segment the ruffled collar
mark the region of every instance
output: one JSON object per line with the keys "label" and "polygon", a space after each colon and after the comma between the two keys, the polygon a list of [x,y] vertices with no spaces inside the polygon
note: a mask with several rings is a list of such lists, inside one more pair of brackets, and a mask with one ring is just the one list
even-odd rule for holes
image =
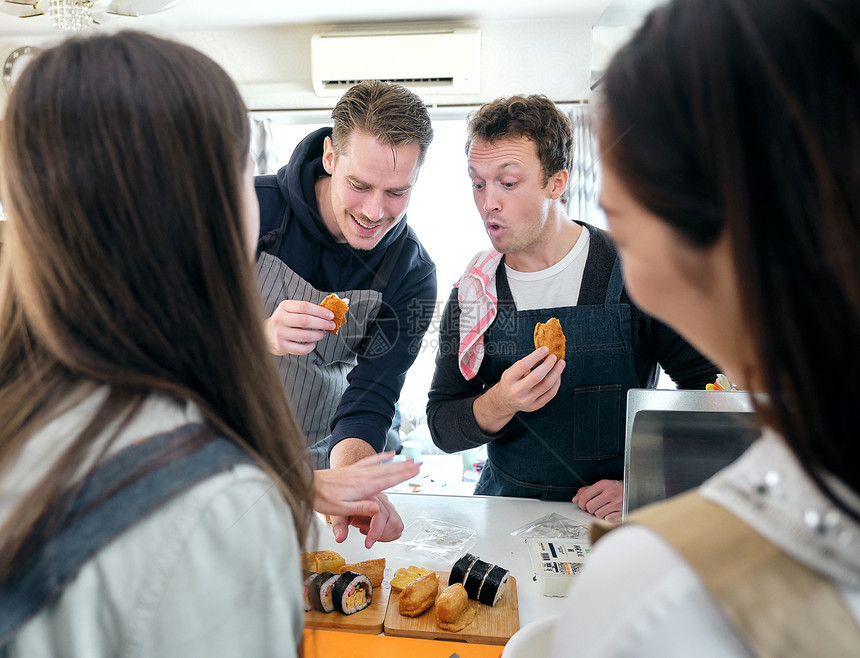
{"label": "ruffled collar", "polygon": [[[789,554],[838,582],[860,587],[860,525],[834,505],[814,484],[780,436],[766,428],[762,435],[741,458],[705,482],[701,488],[702,495],[722,505],[750,524]],[[827,481],[849,505],[860,511],[860,499],[840,481],[827,475]]]}

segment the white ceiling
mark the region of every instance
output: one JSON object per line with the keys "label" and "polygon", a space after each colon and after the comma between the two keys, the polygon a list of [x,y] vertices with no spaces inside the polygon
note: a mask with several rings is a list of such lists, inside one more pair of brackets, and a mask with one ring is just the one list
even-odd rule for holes
{"label": "white ceiling", "polygon": [[[111,17],[100,29],[110,30],[132,28],[163,33],[187,31],[233,29],[298,24],[322,24],[393,21],[442,20],[469,20],[473,21],[535,19],[573,17],[595,22],[611,0],[420,0],[412,2],[396,0],[185,0],[180,4],[166,11],[137,18]],[[51,36],[62,34],[52,27],[46,15],[25,19],[0,12],[0,38],[25,38],[32,35]]]}

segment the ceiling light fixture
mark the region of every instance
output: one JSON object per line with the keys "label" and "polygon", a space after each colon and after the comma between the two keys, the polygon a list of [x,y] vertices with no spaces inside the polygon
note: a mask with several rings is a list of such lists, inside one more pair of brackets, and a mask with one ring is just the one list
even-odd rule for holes
{"label": "ceiling light fixture", "polygon": [[89,27],[93,22],[92,8],[93,4],[92,0],[50,0],[46,10],[53,26],[65,31],[80,31]]}
{"label": "ceiling light fixture", "polygon": [[185,0],[0,0],[0,12],[15,15],[23,19],[45,20],[38,17],[48,16],[53,27],[67,31],[80,31],[118,17],[122,20],[150,15],[169,9],[181,4]]}

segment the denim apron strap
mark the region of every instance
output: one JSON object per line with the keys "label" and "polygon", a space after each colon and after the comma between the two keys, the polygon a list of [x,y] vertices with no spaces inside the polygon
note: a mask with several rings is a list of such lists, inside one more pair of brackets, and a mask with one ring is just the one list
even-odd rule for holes
{"label": "denim apron strap", "polygon": [[606,294],[606,304],[619,304],[624,285],[623,275],[622,271],[620,258],[616,257],[612,270]]}
{"label": "denim apron strap", "polygon": [[67,509],[59,521],[52,517],[47,523],[42,523],[27,541],[35,548],[27,563],[0,587],[0,649],[9,642],[16,632],[69,584],[88,561],[124,532],[178,495],[207,478],[242,463],[256,463],[251,456],[226,439],[212,437],[208,428],[200,424],[189,424],[170,432],[151,437],[124,449],[109,459],[88,476],[81,487],[65,495],[57,504],[57,509]]}

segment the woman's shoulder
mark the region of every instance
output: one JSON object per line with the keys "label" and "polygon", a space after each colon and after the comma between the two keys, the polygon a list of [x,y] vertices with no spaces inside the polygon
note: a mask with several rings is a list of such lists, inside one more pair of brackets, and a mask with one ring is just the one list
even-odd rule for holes
{"label": "woman's shoulder", "polygon": [[[150,516],[137,524],[104,551],[108,560],[113,558],[110,553],[116,552],[117,561],[127,565],[136,565],[140,572],[151,572],[159,566],[171,570],[170,562],[191,561],[217,569],[222,559],[234,570],[245,568],[252,570],[258,566],[257,558],[268,552],[288,566],[290,558],[298,556],[298,543],[291,512],[275,484],[261,468],[253,464],[237,464],[229,469],[206,478],[175,497]],[[271,542],[276,542],[275,546],[267,546]]]}
{"label": "woman's shoulder", "polygon": [[[73,627],[86,630],[71,640],[69,655],[108,655],[120,645],[139,655],[240,655],[280,644],[288,656],[301,632],[299,547],[290,510],[270,478],[256,465],[240,464],[191,486],[115,539],[87,563],[55,602],[23,629],[20,639],[25,647],[45,633],[60,633],[63,620],[73,619]],[[269,626],[275,614],[281,617],[280,625]]]}
{"label": "woman's shoulder", "polygon": [[[841,513],[810,477],[797,457],[777,433],[765,427],[761,437],[740,458],[705,482],[700,489],[702,495],[725,508],[754,528],[763,536],[797,561],[856,591],[860,588],[860,525],[847,514]],[[860,499],[830,474],[825,473],[821,476],[850,505],[860,511]]]}
{"label": "woman's shoulder", "polygon": [[585,647],[590,647],[584,654],[591,656],[619,656],[654,657],[690,655],[714,657],[748,655],[744,645],[734,633],[694,572],[672,548],[656,533],[642,526],[626,525],[614,530],[595,544],[583,571],[577,577],[569,593],[556,633],[554,656],[573,655]]}

